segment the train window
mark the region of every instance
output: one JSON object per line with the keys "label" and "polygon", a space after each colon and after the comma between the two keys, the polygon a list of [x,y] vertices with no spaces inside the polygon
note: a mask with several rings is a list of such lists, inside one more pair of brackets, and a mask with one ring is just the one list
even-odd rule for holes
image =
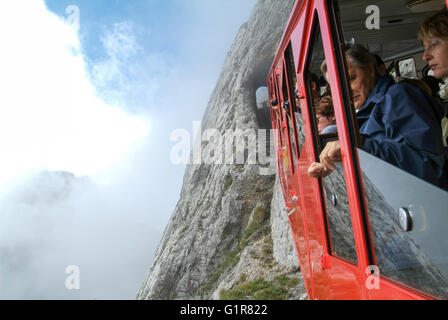
{"label": "train window", "polygon": [[[303,120],[301,110],[299,94],[300,89],[297,80],[297,69],[294,62],[294,59],[291,42],[286,49],[285,56],[286,66],[290,75],[290,98],[293,103],[293,107],[291,111],[293,121],[292,122],[291,127],[295,126],[295,136],[298,154],[300,159],[300,153],[304,146],[305,142],[305,136],[303,124]],[[297,165],[295,162],[295,166]]]}
{"label": "train window", "polygon": [[[344,77],[352,82],[348,90],[352,91],[352,101],[344,107],[358,123],[360,132],[351,132],[352,136],[359,133],[363,142],[357,149],[364,192],[376,262],[382,276],[440,298],[448,298],[448,240],[445,235],[448,224],[448,194],[437,181],[437,172],[442,172],[444,154],[437,121],[433,121],[435,112],[438,107],[424,97],[418,88],[412,88],[406,84],[396,85],[391,77],[379,77],[374,80],[374,86],[363,95],[352,80],[363,72],[354,62],[355,57],[349,51],[347,57],[348,72]],[[389,56],[400,62],[396,66],[402,77],[417,77],[415,61],[408,58],[411,52],[416,52],[420,47],[415,35],[418,25],[428,13],[411,12],[403,1],[338,0],[341,22],[345,39],[355,39],[355,43],[363,45],[367,50],[380,56],[387,62]],[[374,4],[379,7],[381,13],[380,20],[381,29],[369,29],[362,23],[353,23],[364,15],[367,7]],[[397,94],[388,91],[392,87],[396,90],[404,89]],[[392,18],[399,16],[403,18],[398,20]],[[353,104],[357,110],[353,110]]]}
{"label": "train window", "polygon": [[[338,257],[353,263],[357,264],[357,257],[347,193],[346,183],[344,170],[341,165],[337,165],[337,170],[327,177],[321,179],[321,186],[322,194],[324,198],[322,202],[326,213],[327,232],[329,233],[329,243],[331,250],[331,254]],[[337,133],[322,134],[325,124],[322,128],[319,117],[328,117],[326,128],[335,124],[329,124],[331,115],[334,118],[334,112],[331,100],[331,92],[325,90],[321,90],[321,84],[320,77],[326,77],[325,70],[321,70],[325,60],[325,56],[319,23],[317,16],[314,22],[311,48],[306,63],[305,81],[307,88],[307,99],[308,111],[310,115],[314,141],[317,148],[316,159],[319,159],[319,155],[327,143],[332,140],[337,139]],[[325,103],[326,112],[321,115],[322,110],[317,110]],[[325,91],[324,96],[321,96],[321,91]]]}
{"label": "train window", "polygon": [[286,73],[288,93],[288,97],[290,104],[290,110],[287,111],[288,124],[288,128],[290,136],[291,145],[293,157],[293,168],[297,167],[298,158],[300,154],[300,149],[296,148],[300,144],[298,139],[297,130],[301,127],[297,127],[296,121],[294,121],[297,113],[299,112],[298,107],[298,100],[296,92],[297,77],[296,68],[294,62],[292,48],[291,44],[289,44],[285,52],[285,67],[287,71]]}
{"label": "train window", "polygon": [[274,108],[274,112],[276,115],[277,122],[277,126],[279,138],[279,146],[282,146],[283,144],[281,136],[282,136],[281,127],[282,117],[280,108],[280,104],[279,85],[279,77],[278,74],[275,78],[274,83],[274,88],[276,96],[276,105]]}
{"label": "train window", "polygon": [[407,58],[399,61],[398,63],[398,67],[399,71],[401,77],[409,78],[413,78],[414,79],[418,78],[417,73],[415,62],[413,57],[409,58]]}
{"label": "train window", "polygon": [[288,74],[284,67],[283,74],[283,84],[282,86],[284,103],[283,101],[282,106],[282,111],[285,115],[284,118],[286,122],[286,126],[284,128],[286,137],[290,138],[289,139],[289,152],[292,157],[292,161],[293,165],[291,167],[292,172],[294,172],[294,168],[296,167],[298,159],[297,152],[295,135],[295,131],[291,117],[291,111],[295,106],[295,102],[291,98],[289,87],[290,83]]}
{"label": "train window", "polygon": [[288,190],[288,173],[290,165],[290,160],[289,152],[290,152],[287,141],[287,135],[285,135],[283,123],[284,123],[284,118],[282,108],[284,101],[279,97],[281,97],[279,93],[281,89],[280,84],[280,75],[277,75],[275,79],[275,88],[278,99],[278,104],[275,110],[277,117],[277,128],[276,132],[279,150],[278,166],[282,173],[281,178],[281,182],[284,190]]}

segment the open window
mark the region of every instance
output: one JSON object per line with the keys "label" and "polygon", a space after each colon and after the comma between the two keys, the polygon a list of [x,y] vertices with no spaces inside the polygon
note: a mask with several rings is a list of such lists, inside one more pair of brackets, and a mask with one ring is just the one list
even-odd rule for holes
{"label": "open window", "polygon": [[300,151],[303,145],[299,140],[298,135],[298,131],[300,128],[297,124],[296,117],[299,112],[299,100],[297,96],[296,83],[297,85],[297,73],[296,68],[294,62],[292,48],[291,44],[289,44],[286,50],[284,55],[285,59],[285,66],[284,87],[285,93],[288,97],[287,104],[285,107],[289,137],[290,139],[293,164],[293,171],[297,166],[298,160],[300,156]]}
{"label": "open window", "polygon": [[[328,79],[324,49],[319,21],[317,13],[313,22],[312,35],[312,43],[307,55],[305,71],[305,84],[307,88],[307,102],[316,153],[316,160],[319,160],[319,155],[325,147],[327,143],[338,139],[338,135],[337,130],[333,130],[330,134],[322,131],[331,126],[335,129],[337,128],[334,116],[334,110],[332,102],[332,93],[330,88],[323,79]],[[326,223],[328,246],[330,249],[330,254],[334,256],[356,265],[358,261],[350,212],[345,173],[341,163],[338,163],[335,171],[330,176],[320,179],[320,185],[322,197],[323,211],[326,215],[324,219]],[[321,125],[322,117],[329,117],[325,126]],[[331,119],[334,123],[328,123]],[[328,111],[323,114],[323,110]]]}

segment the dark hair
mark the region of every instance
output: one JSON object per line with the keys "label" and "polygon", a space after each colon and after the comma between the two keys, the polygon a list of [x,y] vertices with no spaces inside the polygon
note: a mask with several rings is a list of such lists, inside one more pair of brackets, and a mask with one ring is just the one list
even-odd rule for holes
{"label": "dark hair", "polygon": [[320,85],[319,77],[314,73],[312,71],[310,74],[310,78],[311,82],[315,82],[318,88]]}
{"label": "dark hair", "polygon": [[355,45],[350,45],[346,47],[346,55],[355,66],[362,69],[368,69],[373,66],[377,78],[381,77],[381,72],[380,74],[379,68],[374,56],[363,46],[358,44],[353,44]]}
{"label": "dark hair", "polygon": [[385,65],[385,64],[381,57],[377,54],[373,54],[373,58],[374,57],[377,64],[377,66]]}
{"label": "dark hair", "polygon": [[432,91],[428,84],[425,81],[417,79],[407,78],[405,78],[401,80],[400,83],[407,83],[417,87],[428,94],[430,96],[432,95]]}
{"label": "dark hair", "polygon": [[442,80],[438,79],[433,76],[426,76],[422,78],[422,82],[423,81],[428,85],[431,90],[432,94],[432,96],[439,98],[440,98],[440,93],[439,95],[440,89],[440,85],[442,82]]}
{"label": "dark hair", "polygon": [[332,98],[330,95],[326,95],[320,99],[315,108],[315,111],[316,115],[319,115],[323,116],[327,118],[334,116],[334,111]]}

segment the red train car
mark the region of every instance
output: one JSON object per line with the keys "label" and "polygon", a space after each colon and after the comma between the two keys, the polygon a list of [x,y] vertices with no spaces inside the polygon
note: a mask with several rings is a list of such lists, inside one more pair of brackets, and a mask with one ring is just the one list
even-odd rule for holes
{"label": "red train car", "polygon": [[[448,299],[448,239],[445,235],[448,224],[448,196],[447,192],[375,157],[362,150],[344,51],[347,42],[362,44],[385,60],[387,72],[398,80],[404,78],[420,78],[428,73],[428,68],[422,59],[423,49],[417,40],[416,32],[419,24],[425,17],[447,5],[444,0],[415,1],[399,0],[297,0],[289,20],[268,78],[271,120],[274,131],[279,173],[294,241],[309,299]],[[308,169],[318,158],[327,141],[340,140],[342,158],[334,172],[327,177],[317,179],[308,176]],[[337,132],[328,134],[319,134],[315,112],[313,92],[321,93],[330,90],[333,101]],[[312,87],[313,80],[317,75],[318,88]]]}

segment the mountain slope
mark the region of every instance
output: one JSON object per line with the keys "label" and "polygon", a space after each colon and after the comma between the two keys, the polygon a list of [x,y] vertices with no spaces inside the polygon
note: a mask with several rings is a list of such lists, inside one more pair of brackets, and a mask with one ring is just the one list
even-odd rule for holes
{"label": "mountain slope", "polygon": [[[187,167],[179,202],[163,235],[152,266],[138,294],[137,299],[262,299],[273,298],[278,299],[305,298],[304,290],[298,269],[298,264],[283,204],[281,190],[274,174],[264,175],[260,174],[265,167],[250,161],[256,156],[256,150],[249,147],[249,141],[244,149],[240,148],[243,140],[229,145],[223,137],[235,132],[256,133],[259,128],[265,127],[266,123],[257,111],[255,93],[258,87],[265,86],[267,75],[293,5],[293,0],[260,0],[256,5],[247,23],[241,27],[227,56],[220,77],[211,97],[202,122],[202,133],[213,128],[217,134],[214,139],[206,139],[196,144],[196,148],[202,147],[202,164],[192,164]],[[236,164],[240,155],[245,163]],[[211,161],[221,156],[223,161]]]}

